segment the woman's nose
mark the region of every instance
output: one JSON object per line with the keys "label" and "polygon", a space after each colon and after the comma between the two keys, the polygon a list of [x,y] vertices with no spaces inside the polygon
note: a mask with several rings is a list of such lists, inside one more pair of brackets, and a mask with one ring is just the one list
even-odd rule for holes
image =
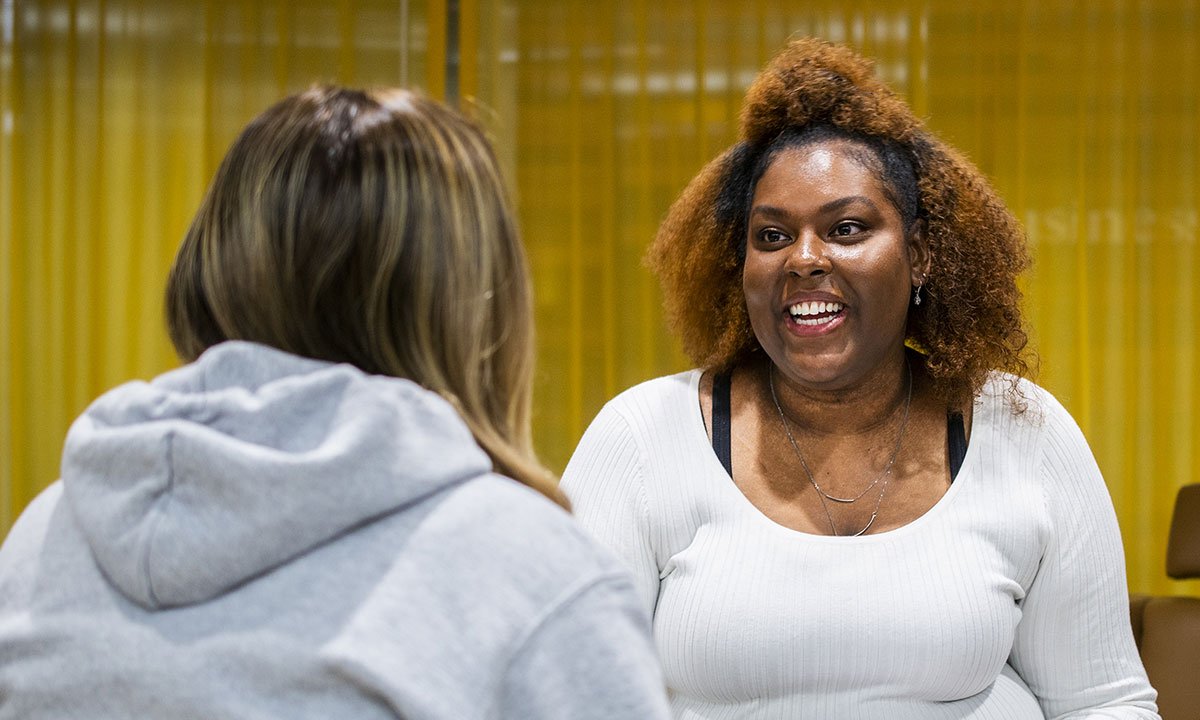
{"label": "woman's nose", "polygon": [[791,274],[801,277],[816,277],[826,274],[831,271],[832,267],[827,251],[827,246],[823,239],[814,233],[805,232],[801,234],[791,248],[786,261],[785,269]]}

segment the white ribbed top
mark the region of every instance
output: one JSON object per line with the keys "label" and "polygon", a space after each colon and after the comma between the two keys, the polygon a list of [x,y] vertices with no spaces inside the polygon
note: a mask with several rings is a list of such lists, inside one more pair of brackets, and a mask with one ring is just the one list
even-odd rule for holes
{"label": "white ribbed top", "polygon": [[699,370],[641,383],[609,402],[588,428],[561,481],[580,521],[624,559],[633,572],[643,601],[654,617],[655,634],[677,718],[832,719],[899,718],[1156,718],[1154,699],[1130,632],[1123,552],[1110,498],[1086,441],[1070,415],[1045,390],[1022,380],[1030,410],[1017,416],[1002,395],[1006,382],[994,379],[975,404],[969,449],[959,475],[943,498],[921,518],[891,531],[855,538],[808,535],[776,524],[750,503],[726,474],[709,444],[698,403]]}

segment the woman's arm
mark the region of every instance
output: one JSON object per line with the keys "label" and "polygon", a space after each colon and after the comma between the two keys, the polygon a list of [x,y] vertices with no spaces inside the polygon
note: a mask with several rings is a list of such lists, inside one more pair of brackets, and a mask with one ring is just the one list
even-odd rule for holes
{"label": "woman's arm", "polygon": [[1110,497],[1092,453],[1073,418],[1053,399],[1045,404],[1040,482],[1049,520],[1048,536],[1039,570],[1025,597],[1010,662],[1036,695],[1048,719],[1115,718],[1158,718],[1155,692],[1149,684],[1131,633],[1124,558],[1119,529]]}
{"label": "woman's arm", "polygon": [[645,610],[652,618],[659,591],[660,571],[650,539],[649,514],[643,476],[643,464],[638,444],[627,421],[609,404],[603,408],[586,431],[562,476],[561,487],[572,503],[572,511],[578,521],[601,543],[616,553],[633,575],[638,595]]}

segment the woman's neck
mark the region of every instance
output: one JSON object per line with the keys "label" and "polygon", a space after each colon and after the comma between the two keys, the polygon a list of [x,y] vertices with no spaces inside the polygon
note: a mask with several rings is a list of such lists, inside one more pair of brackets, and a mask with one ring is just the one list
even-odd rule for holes
{"label": "woman's neck", "polygon": [[861,379],[836,389],[818,388],[790,376],[768,359],[758,371],[765,402],[783,413],[796,430],[811,436],[867,434],[892,424],[896,416],[904,412],[914,374],[904,350],[880,364]]}

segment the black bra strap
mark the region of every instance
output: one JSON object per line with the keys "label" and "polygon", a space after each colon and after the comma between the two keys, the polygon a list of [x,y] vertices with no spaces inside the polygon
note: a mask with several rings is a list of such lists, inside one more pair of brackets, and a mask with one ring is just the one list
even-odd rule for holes
{"label": "black bra strap", "polygon": [[964,420],[962,414],[956,412],[948,414],[947,429],[948,458],[951,482],[955,479],[964,461],[967,449],[967,442],[965,434]]}
{"label": "black bra strap", "polygon": [[714,451],[728,474],[732,477],[731,446],[731,372],[727,371],[716,374],[713,379],[712,398],[712,443]]}

